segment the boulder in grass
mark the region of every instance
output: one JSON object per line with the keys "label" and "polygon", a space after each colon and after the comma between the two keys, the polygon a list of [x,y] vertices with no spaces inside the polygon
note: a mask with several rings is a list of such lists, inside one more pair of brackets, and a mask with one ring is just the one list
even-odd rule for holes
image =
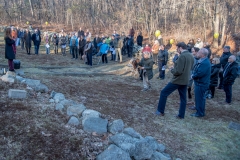
{"label": "boulder in grass", "polygon": [[108,125],[108,131],[113,134],[119,133],[123,131],[124,127],[124,122],[120,119],[116,120],[113,121],[113,122]]}
{"label": "boulder in grass", "polygon": [[125,151],[113,144],[111,144],[108,148],[96,157],[96,160],[131,160],[130,155]]}
{"label": "boulder in grass", "polygon": [[80,123],[77,117],[73,116],[69,119],[69,120],[67,124],[69,125],[78,126]]}
{"label": "boulder in grass", "polygon": [[67,115],[69,116],[73,115],[79,117],[81,116],[83,112],[86,108],[83,104],[79,104],[77,105],[69,106],[67,109]]}
{"label": "boulder in grass", "polygon": [[49,89],[48,88],[47,86],[43,84],[40,84],[36,86],[35,85],[34,89],[36,92],[47,93]]}
{"label": "boulder in grass", "polygon": [[141,139],[143,138],[141,135],[132,128],[128,127],[130,128],[126,128],[123,130],[123,134],[124,133],[134,138]]}
{"label": "boulder in grass", "polygon": [[56,93],[53,98],[55,102],[56,103],[57,103],[65,99],[65,96],[61,93]]}
{"label": "boulder in grass", "polygon": [[83,129],[84,131],[89,132],[96,132],[98,134],[102,134],[107,133],[107,128],[108,120],[100,118],[101,117],[85,117],[82,121]]}

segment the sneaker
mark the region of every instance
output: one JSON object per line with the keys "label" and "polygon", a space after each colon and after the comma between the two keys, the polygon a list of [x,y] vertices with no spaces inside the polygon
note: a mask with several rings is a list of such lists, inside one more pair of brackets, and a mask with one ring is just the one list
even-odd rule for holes
{"label": "sneaker", "polygon": [[152,114],[159,116],[164,116],[164,113],[162,113],[157,110],[155,113]]}
{"label": "sneaker", "polygon": [[140,91],[148,91],[148,88],[145,88]]}

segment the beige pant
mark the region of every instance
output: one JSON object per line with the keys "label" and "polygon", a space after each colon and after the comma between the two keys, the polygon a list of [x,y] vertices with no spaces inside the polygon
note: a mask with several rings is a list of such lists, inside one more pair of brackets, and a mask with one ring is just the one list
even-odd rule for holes
{"label": "beige pant", "polygon": [[120,62],[122,62],[122,57],[121,48],[116,48],[116,57],[115,61],[118,61],[118,54],[120,58]]}
{"label": "beige pant", "polygon": [[143,86],[146,90],[147,89],[151,88],[151,85],[148,79],[148,75],[146,74],[146,70],[144,70],[143,73]]}

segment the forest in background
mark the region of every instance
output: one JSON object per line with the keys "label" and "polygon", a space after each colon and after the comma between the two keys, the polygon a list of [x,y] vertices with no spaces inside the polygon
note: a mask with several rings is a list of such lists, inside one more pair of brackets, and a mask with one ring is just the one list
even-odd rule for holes
{"label": "forest in background", "polygon": [[[137,31],[141,31],[145,36],[150,37],[150,40],[154,38],[154,33],[156,30],[160,30],[162,35],[169,38],[167,40],[172,38],[177,41],[186,40],[199,37],[205,41],[210,42],[214,48],[222,47],[232,36],[235,42],[236,37],[240,36],[240,22],[239,18],[240,8],[240,0],[152,0],[0,0],[0,24],[26,25],[26,21],[34,26],[38,26],[44,29],[52,25],[58,32],[63,28],[70,31],[77,30],[81,27],[84,29],[88,28],[93,33],[112,33],[114,29],[119,32],[128,32],[132,26]],[[235,43],[234,50],[239,52],[239,45]],[[214,38],[214,33],[218,33],[220,37]],[[44,23],[48,21],[48,26]]]}

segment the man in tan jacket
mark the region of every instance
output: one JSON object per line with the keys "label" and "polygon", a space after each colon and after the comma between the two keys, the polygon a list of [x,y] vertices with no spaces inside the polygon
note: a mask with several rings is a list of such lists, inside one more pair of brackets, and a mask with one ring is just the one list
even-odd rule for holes
{"label": "man in tan jacket", "polygon": [[187,85],[189,81],[190,77],[190,71],[194,63],[194,59],[191,53],[187,50],[187,45],[183,42],[181,42],[177,44],[177,51],[180,55],[179,57],[174,64],[174,68],[171,68],[171,72],[173,75],[171,82],[170,81],[161,92],[157,111],[154,113],[157,115],[164,116],[164,112],[166,104],[167,98],[169,95],[177,89],[179,93],[180,97],[180,104],[179,113],[176,117],[180,119],[183,119],[185,115],[186,105],[186,101]]}

